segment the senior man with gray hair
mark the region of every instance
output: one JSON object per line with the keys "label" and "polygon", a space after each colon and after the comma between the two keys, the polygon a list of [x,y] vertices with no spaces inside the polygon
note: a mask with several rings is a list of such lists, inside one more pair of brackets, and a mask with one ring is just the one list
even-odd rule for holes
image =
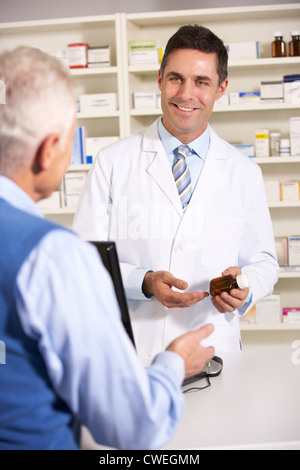
{"label": "senior man with gray hair", "polygon": [[80,240],[74,233],[43,218],[35,203],[51,194],[57,187],[70,163],[73,135],[76,124],[73,82],[67,70],[55,59],[36,49],[24,47],[0,55],[0,78],[6,85],[5,104],[0,104],[0,336],[6,347],[6,364],[1,365],[0,406],[0,449],[79,449],[81,425],[85,425],[98,443],[122,449],[148,449],[160,447],[169,440],[175,431],[183,410],[181,384],[184,378],[199,372],[214,353],[213,347],[204,348],[200,342],[213,331],[211,325],[189,332],[173,341],[165,352],[158,355],[148,370],[143,369],[132,345],[122,326],[119,310],[110,278],[93,246]]}

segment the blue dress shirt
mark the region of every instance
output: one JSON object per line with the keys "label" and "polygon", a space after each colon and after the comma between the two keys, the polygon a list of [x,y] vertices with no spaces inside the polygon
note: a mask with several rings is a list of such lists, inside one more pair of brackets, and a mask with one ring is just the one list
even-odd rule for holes
{"label": "blue dress shirt", "polygon": [[[184,376],[184,366],[182,358],[168,350],[158,355],[151,366],[146,371],[142,366],[120,320],[120,314],[111,279],[100,260],[97,250],[91,245],[82,241],[71,232],[56,230],[46,235],[25,261],[17,277],[17,309],[24,332],[37,341],[46,365],[53,388],[68,405],[79,419],[91,432],[97,443],[122,449],[148,449],[161,447],[171,438],[182,415],[184,402],[180,387]],[[42,217],[40,210],[23,190],[9,179],[0,175],[0,196],[23,211]]]}

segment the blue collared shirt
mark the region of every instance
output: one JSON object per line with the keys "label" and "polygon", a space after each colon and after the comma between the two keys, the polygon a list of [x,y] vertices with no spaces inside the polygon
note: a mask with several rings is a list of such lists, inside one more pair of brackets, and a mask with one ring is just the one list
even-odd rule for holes
{"label": "blue collared shirt", "polygon": [[[190,172],[191,178],[191,182],[192,194],[194,190],[202,170],[209,149],[210,141],[210,129],[208,125],[207,128],[203,134],[193,141],[188,144],[188,147],[193,151],[187,157],[187,164]],[[171,168],[173,168],[174,162],[174,150],[179,146],[183,144],[165,128],[162,122],[162,119],[159,119],[158,124],[158,132],[163,146],[169,161]]]}
{"label": "blue collared shirt", "polygon": [[[46,365],[53,388],[85,426],[90,429],[96,441],[104,445],[125,449],[147,448],[158,448],[165,444],[173,434],[182,415],[184,404],[180,386],[184,376],[184,361],[177,355],[168,351],[159,354],[150,368],[143,369],[134,349],[122,326],[119,309],[110,278],[93,246],[82,241],[73,233],[62,230],[54,230],[45,236],[31,253],[23,265],[17,277],[17,309],[23,329],[27,335],[37,341]],[[21,188],[7,178],[0,176],[0,196],[18,208],[39,217],[43,217],[37,206]]]}

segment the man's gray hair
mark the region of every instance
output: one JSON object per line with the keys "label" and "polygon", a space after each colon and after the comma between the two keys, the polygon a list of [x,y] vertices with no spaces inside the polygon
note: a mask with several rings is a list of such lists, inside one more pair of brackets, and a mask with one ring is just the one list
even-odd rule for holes
{"label": "man's gray hair", "polygon": [[28,163],[29,159],[38,149],[44,139],[52,134],[59,134],[61,149],[65,145],[68,134],[74,121],[75,113],[75,98],[73,81],[67,68],[55,58],[37,49],[28,47],[19,47],[14,50],[0,55],[0,78],[5,84],[5,104],[0,104],[0,174],[11,176]]}

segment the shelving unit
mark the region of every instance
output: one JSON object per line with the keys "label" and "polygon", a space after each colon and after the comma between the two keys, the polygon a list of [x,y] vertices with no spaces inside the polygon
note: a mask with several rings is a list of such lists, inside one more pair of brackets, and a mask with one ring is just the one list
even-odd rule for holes
{"label": "shelving unit", "polygon": [[[128,40],[159,39],[163,48],[171,35],[183,24],[201,24],[211,29],[225,42],[260,41],[261,58],[256,60],[229,61],[229,91],[259,91],[261,81],[282,79],[283,75],[299,73],[300,57],[271,58],[271,45],[274,30],[283,30],[285,41],[289,41],[290,31],[299,29],[300,3],[293,4],[174,11],[131,14],[119,14],[102,16],[13,23],[0,23],[0,50],[10,49],[22,44],[38,47],[52,54],[72,42],[86,42],[92,45],[110,45],[112,63],[111,67],[72,70],[78,96],[83,93],[114,92],[118,94],[119,108],[116,112],[101,114],[78,114],[79,123],[86,127],[88,137],[117,135],[121,138],[146,128],[162,113],[160,109],[133,110],[131,104],[132,91],[158,91],[157,82],[159,66],[129,66],[128,61]],[[292,103],[227,107],[216,105],[210,123],[219,136],[234,144],[253,144],[254,132],[256,128],[267,128],[271,131],[280,131],[283,139],[289,136],[289,117],[300,116],[300,105]],[[290,344],[293,339],[300,339],[300,325],[242,325],[242,336],[247,345],[282,343]],[[284,236],[300,234],[300,203],[272,202],[269,204],[275,236]],[[300,157],[291,156],[254,159],[261,167],[265,179],[278,179],[282,181],[300,180]],[[282,294],[282,306],[289,307],[300,306],[300,272],[281,272],[274,291]],[[71,226],[75,209],[64,208],[59,210],[46,209],[44,214],[58,222]],[[73,166],[69,171],[89,171],[90,165]]]}
{"label": "shelving unit", "polygon": [[11,49],[20,45],[26,45],[39,48],[55,56],[60,49],[66,48],[69,43],[78,43],[85,42],[92,46],[103,45],[109,45],[111,50],[111,67],[106,67],[75,69],[69,70],[75,80],[77,96],[84,93],[111,92],[118,93],[119,110],[115,112],[94,115],[81,113],[77,115],[80,125],[86,126],[87,137],[93,137],[114,135],[125,136],[124,112],[123,108],[122,61],[120,54],[121,30],[120,15],[99,16],[51,20],[5,23],[0,23],[0,50]]}

